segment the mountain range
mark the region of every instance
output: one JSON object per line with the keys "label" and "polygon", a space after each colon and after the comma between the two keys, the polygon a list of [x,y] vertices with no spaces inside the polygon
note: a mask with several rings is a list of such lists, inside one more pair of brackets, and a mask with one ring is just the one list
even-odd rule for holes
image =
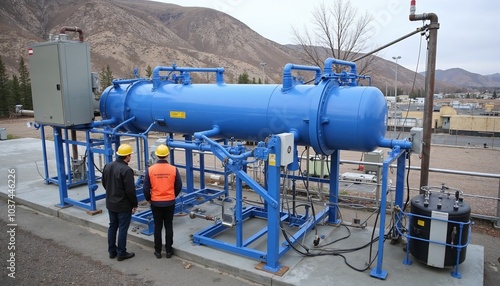
{"label": "mountain range", "polygon": [[[448,84],[463,87],[500,87],[500,73],[497,73],[489,75],[483,75],[472,73],[460,68],[451,68],[453,69],[441,70],[436,70],[436,80],[448,83]],[[425,75],[425,73],[422,74]]]}
{"label": "mountain range", "polygon": [[[297,46],[282,45],[263,37],[238,20],[224,13],[212,9],[195,7],[184,7],[172,4],[140,0],[3,0],[0,9],[0,48],[2,59],[9,74],[17,74],[20,56],[28,59],[27,49],[31,44],[47,41],[50,34],[57,35],[62,26],[78,27],[84,31],[84,40],[89,42],[91,47],[91,59],[93,70],[98,71],[109,65],[115,78],[132,78],[134,68],[139,68],[141,76],[145,76],[146,66],[171,66],[174,62],[177,66],[198,67],[225,67],[225,81],[229,83],[237,83],[238,76],[246,72],[250,78],[263,78],[268,82],[280,83],[284,65],[288,63],[305,64]],[[435,92],[455,92],[471,87],[500,87],[500,73],[484,76],[468,72],[462,69],[457,68],[444,71],[437,70]],[[377,57],[371,69],[373,84],[383,90],[392,90],[394,85],[394,62]],[[398,65],[398,88],[408,92],[415,82],[415,87],[424,89],[424,76]],[[67,34],[76,41],[78,35]],[[213,78],[205,79],[213,82]]]}

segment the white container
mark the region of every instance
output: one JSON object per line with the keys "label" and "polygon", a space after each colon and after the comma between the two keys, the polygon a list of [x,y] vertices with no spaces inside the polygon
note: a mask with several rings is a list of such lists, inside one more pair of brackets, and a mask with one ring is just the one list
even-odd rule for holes
{"label": "white container", "polygon": [[7,135],[6,128],[0,128],[0,140],[7,140]]}

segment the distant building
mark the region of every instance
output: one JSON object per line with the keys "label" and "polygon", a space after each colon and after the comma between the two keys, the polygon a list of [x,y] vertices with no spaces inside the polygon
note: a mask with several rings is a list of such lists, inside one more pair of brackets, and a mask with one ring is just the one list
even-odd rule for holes
{"label": "distant building", "polygon": [[441,99],[445,96],[441,93],[440,94],[436,94],[432,95],[434,96],[434,99]]}
{"label": "distant building", "polygon": [[408,102],[410,100],[409,95],[398,95],[398,102]]}
{"label": "distant building", "polygon": [[396,102],[396,97],[392,96],[386,96],[385,98],[387,103],[390,104],[388,103]]}
{"label": "distant building", "polygon": [[[479,133],[489,133],[495,134],[500,134],[500,116],[495,116],[495,111],[487,115],[465,114],[459,114],[457,110],[452,106],[444,105],[437,111],[433,112],[432,119],[433,124],[432,129],[442,129],[442,131],[457,134],[468,134],[473,135]],[[420,123],[423,116],[423,111],[408,111],[402,114],[402,117],[415,118],[416,122]],[[474,104],[467,106],[476,106]]]}
{"label": "distant building", "polygon": [[470,110],[475,109],[479,107],[479,104],[477,103],[462,103],[459,101],[452,101],[451,104],[452,107],[456,109],[465,110]]}

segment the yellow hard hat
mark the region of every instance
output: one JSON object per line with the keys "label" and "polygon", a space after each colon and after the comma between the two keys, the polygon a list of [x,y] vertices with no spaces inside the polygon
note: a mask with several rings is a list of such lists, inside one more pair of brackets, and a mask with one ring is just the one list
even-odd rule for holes
{"label": "yellow hard hat", "polygon": [[128,144],[125,143],[120,145],[116,153],[119,156],[127,156],[133,153],[132,148],[129,144]]}
{"label": "yellow hard hat", "polygon": [[168,147],[166,145],[162,144],[157,147],[155,152],[156,156],[160,157],[164,157],[168,156],[170,152]]}

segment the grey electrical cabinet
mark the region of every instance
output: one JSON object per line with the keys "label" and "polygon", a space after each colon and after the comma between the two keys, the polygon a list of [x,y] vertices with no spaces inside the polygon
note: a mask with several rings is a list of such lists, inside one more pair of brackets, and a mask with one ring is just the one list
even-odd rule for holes
{"label": "grey electrical cabinet", "polygon": [[[384,159],[384,154],[383,150],[379,149],[378,149],[371,152],[365,152],[363,156],[364,160],[364,162],[377,163],[383,163]],[[369,165],[365,165],[364,167],[365,169],[365,173],[373,172],[378,173],[381,168],[380,166]]]}
{"label": "grey electrical cabinet", "polygon": [[90,45],[86,42],[77,42],[57,39],[57,40],[31,45],[29,59],[33,104],[35,121],[41,124],[65,127],[91,123],[94,117],[94,112],[92,88],[90,56]]}

